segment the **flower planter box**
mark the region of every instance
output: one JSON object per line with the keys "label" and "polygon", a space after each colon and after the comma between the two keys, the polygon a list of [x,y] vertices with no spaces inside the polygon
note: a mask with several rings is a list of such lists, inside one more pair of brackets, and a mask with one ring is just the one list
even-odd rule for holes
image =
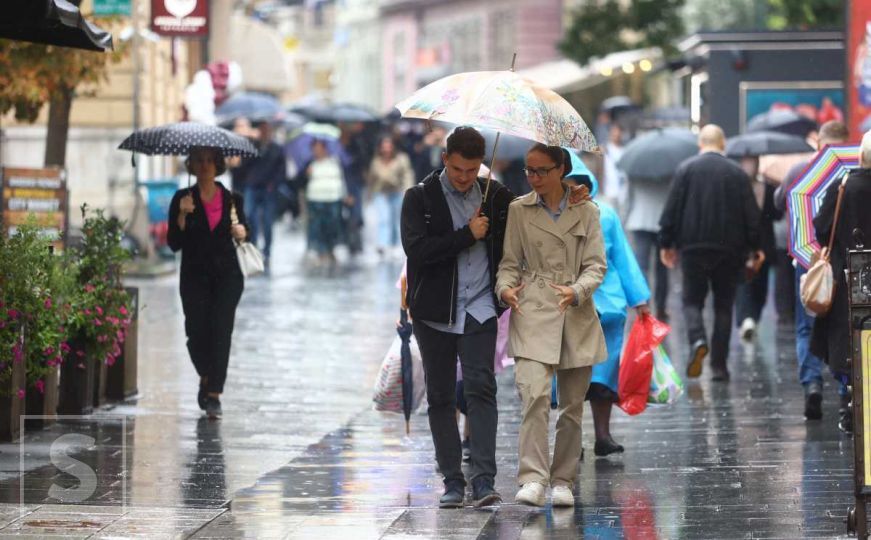
{"label": "flower planter box", "polygon": [[138,392],[137,380],[138,358],[138,288],[134,287],[125,287],[126,292],[130,295],[130,325],[127,329],[127,335],[122,350],[122,355],[118,357],[113,365],[108,367],[108,373],[106,393],[109,400],[121,401],[134,395]]}
{"label": "flower planter box", "polygon": [[104,360],[95,361],[93,388],[93,400],[92,402],[93,408],[98,408],[104,405],[107,400],[107,389],[108,367]]}
{"label": "flower planter box", "polygon": [[21,436],[21,417],[25,412],[25,398],[19,397],[19,390],[24,389],[26,382],[26,369],[23,362],[15,362],[12,366],[12,375],[0,397],[0,441],[15,441]]}
{"label": "flower planter box", "polygon": [[93,406],[95,391],[95,384],[99,367],[97,362],[85,349],[83,357],[75,353],[82,348],[79,340],[70,340],[72,351],[67,354],[60,371],[60,381],[58,413],[66,415],[75,415],[90,414],[93,410]]}
{"label": "flower planter box", "polygon": [[59,371],[56,367],[44,379],[44,387],[42,393],[38,389],[32,386],[27,388],[26,393],[26,412],[27,416],[40,416],[43,418],[25,418],[25,429],[42,429],[52,425],[56,421],[59,398]]}

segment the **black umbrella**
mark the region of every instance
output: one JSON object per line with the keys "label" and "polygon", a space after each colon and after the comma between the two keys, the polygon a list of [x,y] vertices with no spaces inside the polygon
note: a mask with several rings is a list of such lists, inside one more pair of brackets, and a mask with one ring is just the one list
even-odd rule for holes
{"label": "black umbrella", "polygon": [[764,155],[802,153],[815,151],[802,137],[769,131],[762,131],[735,136],[727,140],[726,149],[726,155],[733,158],[748,157],[756,157]]}
{"label": "black umbrella", "polygon": [[797,113],[789,109],[772,109],[764,113],[758,114],[751,118],[747,125],[746,131],[749,133],[765,131],[773,131],[801,137],[805,137],[812,131],[817,130],[817,125],[815,121]]}
{"label": "black umbrella", "polygon": [[413,403],[413,392],[414,388],[413,373],[410,345],[410,340],[412,333],[412,325],[408,320],[407,311],[403,308],[400,312],[400,324],[396,330],[401,340],[400,356],[401,360],[402,390],[403,411],[406,422],[406,434],[410,434],[410,419]]}
{"label": "black umbrella", "polygon": [[622,156],[617,163],[617,167],[621,169],[629,178],[670,179],[681,162],[697,154],[699,149],[696,135],[687,129],[677,128],[662,128],[645,133],[637,137],[626,146]]}
{"label": "black umbrella", "polygon": [[252,157],[257,155],[257,150],[248,139],[223,128],[194,122],[178,122],[139,130],[127,137],[118,148],[151,155],[189,155],[192,149],[201,147],[216,148],[220,150],[223,156],[228,157],[237,156]]}
{"label": "black umbrella", "polygon": [[364,106],[355,104],[347,103],[328,104],[323,102],[313,102],[309,103],[290,107],[288,112],[302,115],[315,122],[326,123],[341,123],[374,122],[379,121],[380,117]]}
{"label": "black umbrella", "polygon": [[7,0],[3,5],[3,19],[0,23],[0,38],[3,38],[104,52],[113,48],[112,35],[108,32],[87,21],[82,15],[76,5],[66,0]]}
{"label": "black umbrella", "polygon": [[279,100],[268,94],[253,92],[243,92],[231,96],[218,107],[215,114],[220,124],[231,122],[237,118],[244,117],[254,122],[263,120],[267,121],[280,120],[285,113]]}

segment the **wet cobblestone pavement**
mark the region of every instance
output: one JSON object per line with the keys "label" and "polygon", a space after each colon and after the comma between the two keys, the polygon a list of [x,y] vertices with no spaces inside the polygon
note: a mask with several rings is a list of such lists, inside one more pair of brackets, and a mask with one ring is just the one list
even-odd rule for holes
{"label": "wet cobblestone pavement", "polygon": [[[591,415],[584,415],[584,441],[588,453],[580,467],[575,509],[534,509],[513,504],[519,410],[511,369],[499,376],[498,488],[507,502],[498,509],[437,510],[441,489],[425,414],[413,415],[411,435],[406,437],[402,417],[371,411],[371,387],[383,356],[393,339],[398,297],[394,284],[401,265],[398,259],[379,260],[373,255],[329,273],[302,265],[302,243],[299,234],[278,236],[272,277],[249,280],[238,314],[222,421],[207,422],[196,405],[197,378],[186,354],[176,276],[134,283],[140,288],[139,397],[86,418],[63,421],[45,431],[28,433],[20,443],[0,445],[0,537],[390,539],[418,538],[507,540],[549,538],[829,538],[844,534],[846,512],[851,503],[852,441],[837,430],[837,396],[833,385],[826,380],[823,422],[805,422],[791,327],[777,325],[769,305],[755,346],[733,341],[730,384],[712,383],[707,371],[673,407],[651,409],[635,418],[616,411],[612,422],[615,438],[627,447],[624,456],[594,458]],[[79,461],[96,471],[95,490],[77,504],[60,504],[48,494],[53,484],[76,491],[75,466]],[[679,325],[666,343],[679,370],[683,370],[685,350]],[[56,468],[59,442],[68,468]],[[671,313],[678,314],[676,290]]]}

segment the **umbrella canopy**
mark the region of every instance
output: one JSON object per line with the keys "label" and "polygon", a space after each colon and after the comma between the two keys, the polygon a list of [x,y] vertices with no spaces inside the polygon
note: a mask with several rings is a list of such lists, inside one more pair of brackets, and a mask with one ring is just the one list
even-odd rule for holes
{"label": "umbrella canopy", "polygon": [[380,120],[379,116],[365,106],[348,103],[340,103],[333,106],[329,113],[330,122],[339,123],[375,122]]}
{"label": "umbrella canopy", "polygon": [[801,137],[770,131],[762,131],[735,136],[727,140],[726,149],[726,155],[733,158],[752,157],[775,154],[792,154],[806,152],[813,152],[813,148]]}
{"label": "umbrella canopy", "polygon": [[751,133],[763,131],[771,131],[798,136],[804,138],[812,131],[817,129],[817,125],[815,121],[799,114],[791,109],[776,108],[755,116],[748,122],[746,132]]}
{"label": "umbrella canopy", "polygon": [[285,155],[294,161],[298,168],[302,168],[312,161],[313,157],[311,146],[315,140],[320,140],[324,142],[329,153],[333,155],[338,155],[341,150],[341,146],[338,140],[341,132],[337,127],[327,124],[310,122],[291,135],[289,142],[285,146]]}
{"label": "umbrella canopy", "polygon": [[178,122],[139,130],[127,137],[118,148],[150,155],[187,155],[195,148],[203,147],[219,149],[225,157],[237,156],[252,157],[258,154],[257,150],[248,139],[225,129],[215,126],[192,122]]}
{"label": "umbrella canopy", "polygon": [[231,122],[237,118],[244,117],[254,121],[269,120],[280,120],[284,113],[283,108],[279,100],[268,94],[252,92],[243,92],[235,94],[222,103],[215,112],[219,123]]}
{"label": "umbrella canopy", "polygon": [[66,0],[7,0],[3,6],[4,17],[0,24],[0,38],[3,38],[104,52],[113,48],[112,35],[84,19],[77,6]]}
{"label": "umbrella canopy", "polygon": [[787,189],[787,202],[789,233],[788,238],[788,247],[790,255],[805,268],[809,268],[812,254],[821,247],[816,240],[813,224],[813,220],[822,204],[826,191],[832,183],[842,180],[851,169],[859,167],[859,147],[852,145],[833,145],[826,147],[818,153],[808,166]]}
{"label": "umbrella canopy", "polygon": [[627,96],[614,96],[604,100],[600,105],[600,111],[605,112],[611,112],[618,109],[626,109],[639,108],[639,106],[633,102],[633,100]]}
{"label": "umbrella canopy", "polygon": [[623,155],[616,164],[629,178],[637,178],[670,180],[680,163],[699,152],[697,136],[687,129],[677,128],[664,128],[651,131],[637,137],[624,148]]}
{"label": "umbrella canopy", "polygon": [[555,146],[566,146],[580,150],[597,151],[598,147],[595,138],[578,112],[564,99],[556,93],[525,78],[512,71],[458,73],[438,80],[422,88],[396,106],[404,117],[437,120],[459,124],[468,124],[510,135]]}
{"label": "umbrella canopy", "polygon": [[410,433],[410,418],[413,407],[413,397],[414,387],[413,370],[410,344],[410,340],[412,333],[412,325],[408,320],[407,310],[403,309],[400,312],[400,324],[397,329],[397,332],[400,337],[401,341],[400,355],[401,361],[402,400],[403,412],[406,422],[406,434]]}

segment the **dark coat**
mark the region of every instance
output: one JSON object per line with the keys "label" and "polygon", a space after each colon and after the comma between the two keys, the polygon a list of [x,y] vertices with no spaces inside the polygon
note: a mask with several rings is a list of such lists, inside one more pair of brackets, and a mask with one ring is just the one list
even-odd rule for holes
{"label": "dark coat", "polygon": [[699,249],[725,252],[743,260],[749,253],[760,248],[760,211],[753,194],[748,176],[737,164],[724,156],[714,152],[707,152],[683,161],[676,172],[660,222],[660,239],[662,248],[677,248],[683,251]]}
{"label": "dark coat", "polygon": [[[401,240],[407,259],[407,288],[406,301],[412,316],[417,319],[449,324],[454,322],[453,317],[456,312],[457,290],[457,257],[460,252],[473,246],[476,241],[468,225],[455,231],[450,211],[439,178],[442,170],[436,170],[425,178],[422,183],[407,190],[404,197],[401,214]],[[509,204],[514,200],[514,196],[503,184],[493,181],[486,199],[483,203],[482,213],[490,218],[489,232],[485,239],[488,253],[491,290],[495,288],[497,268],[502,257],[503,244]],[[486,190],[486,180],[478,178],[482,193]],[[503,311],[493,293],[494,304],[498,312]]]}
{"label": "dark coat", "polygon": [[[167,240],[170,248],[175,252],[181,251],[181,279],[195,275],[211,275],[217,277],[241,274],[234,241],[231,235],[230,207],[232,201],[235,206],[239,223],[247,228],[248,224],[245,216],[243,197],[239,194],[226,189],[222,184],[217,183],[218,188],[222,190],[223,202],[223,210],[221,220],[212,232],[209,228],[208,221],[198,188],[195,186],[177,191],[172,198],[169,211]],[[195,211],[187,216],[185,230],[180,229],[177,222],[180,200],[189,193],[193,193]]]}
{"label": "dark coat", "polygon": [[[863,231],[866,239],[871,238],[871,213],[867,209],[871,201],[871,169],[858,169],[849,175],[845,189],[839,221],[837,225],[831,257],[832,268],[835,281],[835,293],[832,308],[825,317],[817,317],[814,326],[811,345],[811,351],[827,362],[833,371],[849,374],[850,340],[849,307],[845,273],[847,250],[855,248],[856,244],[852,233],[857,227]],[[822,246],[827,246],[834,221],[834,216],[839,183],[829,187],[814,222],[814,226],[817,240]]]}
{"label": "dark coat", "polygon": [[244,184],[246,188],[264,189],[271,193],[287,180],[287,167],[283,149],[273,141],[260,145],[258,156],[248,159],[245,164],[246,174]]}

